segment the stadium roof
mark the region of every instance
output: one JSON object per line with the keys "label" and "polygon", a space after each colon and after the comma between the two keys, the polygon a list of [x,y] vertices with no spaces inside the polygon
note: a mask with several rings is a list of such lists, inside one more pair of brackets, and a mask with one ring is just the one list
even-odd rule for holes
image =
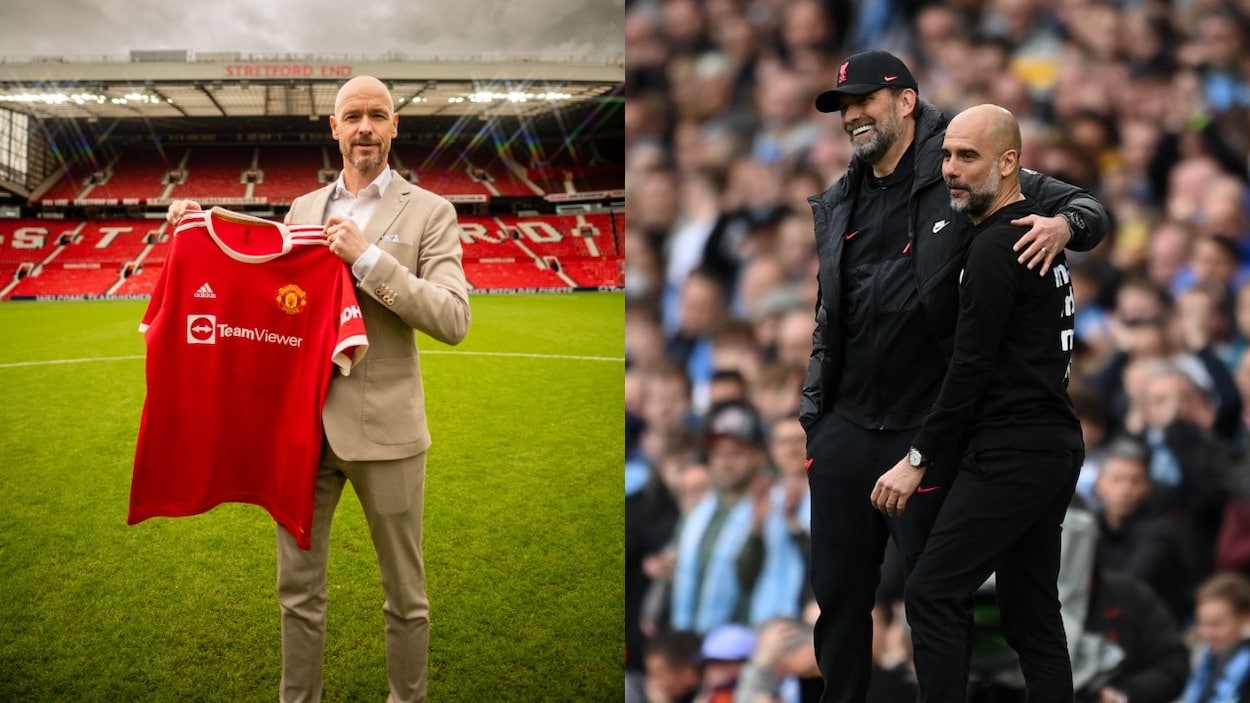
{"label": "stadium roof", "polygon": [[181,51],[132,51],[129,57],[68,58],[64,57],[0,58],[0,107],[40,118],[126,118],[330,116],[339,84],[356,75],[374,75],[390,85],[400,116],[527,116],[545,113],[557,107],[578,107],[604,99],[617,99],[624,76],[623,60],[606,61],[575,58],[559,61],[531,56],[433,57],[411,58],[392,52],[382,56],[258,55],[231,52],[206,54]]}

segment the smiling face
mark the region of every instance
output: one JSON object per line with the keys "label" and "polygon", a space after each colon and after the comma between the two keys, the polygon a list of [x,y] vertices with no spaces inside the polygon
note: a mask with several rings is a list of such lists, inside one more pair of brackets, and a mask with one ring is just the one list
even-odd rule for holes
{"label": "smiling face", "polygon": [[360,76],[349,81],[340,89],[335,105],[335,114],[330,119],[332,134],[339,143],[344,160],[344,169],[351,167],[369,180],[377,176],[387,165],[390,145],[397,132],[398,116],[394,111],[392,99],[385,85],[376,79],[366,76]]}
{"label": "smiling face", "polygon": [[886,87],[861,96],[843,95],[840,99],[843,128],[850,137],[854,154],[870,164],[876,164],[904,135],[904,115],[915,103],[915,93],[907,90],[896,92]]}

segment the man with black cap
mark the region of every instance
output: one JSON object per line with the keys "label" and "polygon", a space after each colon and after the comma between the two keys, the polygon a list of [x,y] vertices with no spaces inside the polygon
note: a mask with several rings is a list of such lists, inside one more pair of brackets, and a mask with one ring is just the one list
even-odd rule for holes
{"label": "man with black cap", "polygon": [[[811,198],[819,262],[819,292],[811,358],[803,391],[801,417],[807,433],[812,511],[812,587],[821,611],[815,630],[816,655],[825,681],[824,702],[864,701],[871,671],[871,613],[886,541],[892,535],[908,567],[914,565],[956,468],[957,456],[929,456],[909,451],[917,431],[936,398],[951,356],[959,304],[958,279],[971,225],[953,212],[941,171],[941,148],[947,120],[936,107],[920,101],[916,79],[901,60],[887,52],[871,51],[851,56],[840,66],[836,85],[816,98],[821,112],[839,113],[855,153],[847,173],[825,192]],[[1086,251],[1096,245],[1110,225],[1106,210],[1087,191],[1025,169],[1020,176],[1023,191],[1049,216],[1031,215],[1012,221],[1023,233],[1015,245],[1021,265],[1043,276],[1064,246]],[[930,466],[903,514],[889,517],[875,510],[868,498],[878,478],[907,454],[915,467]]]}
{"label": "man with black cap", "polygon": [[748,622],[751,584],[740,584],[738,562],[754,524],[755,510],[754,492],[767,480],[764,473],[768,460],[767,446],[761,417],[750,404],[735,400],[715,405],[708,411],[705,430],[710,486],[708,493],[685,517],[676,536],[677,550],[671,600],[671,625],[674,630],[690,630],[704,636],[716,627],[732,622]]}

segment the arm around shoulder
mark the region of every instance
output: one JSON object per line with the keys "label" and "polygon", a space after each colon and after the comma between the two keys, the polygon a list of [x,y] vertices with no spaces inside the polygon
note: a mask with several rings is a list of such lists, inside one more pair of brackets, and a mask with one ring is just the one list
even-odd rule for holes
{"label": "arm around shoulder", "polygon": [[1112,228],[1111,216],[1101,202],[1086,190],[1056,178],[1023,168],[1020,173],[1021,187],[1025,195],[1036,201],[1041,209],[1049,215],[1062,216],[1068,223],[1072,235],[1066,247],[1074,251],[1087,251],[1093,249]]}

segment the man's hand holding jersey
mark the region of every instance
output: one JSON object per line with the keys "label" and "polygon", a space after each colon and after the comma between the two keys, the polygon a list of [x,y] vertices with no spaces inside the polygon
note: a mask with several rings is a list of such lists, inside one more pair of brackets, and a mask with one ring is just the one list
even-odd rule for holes
{"label": "man's hand holding jersey", "polygon": [[356,222],[346,214],[334,214],[329,217],[325,224],[325,231],[330,251],[350,265],[355,263],[369,246]]}
{"label": "man's hand holding jersey", "polygon": [[[355,263],[369,246],[357,224],[348,215],[336,214],[327,219],[325,231],[330,251],[350,265]],[[192,200],[173,200],[167,210],[166,219],[170,225],[176,226],[187,212],[201,210],[201,204]]]}
{"label": "man's hand holding jersey", "polygon": [[169,224],[176,227],[187,211],[198,211],[202,209],[198,202],[191,200],[175,200],[171,202],[167,212],[166,219]]}

